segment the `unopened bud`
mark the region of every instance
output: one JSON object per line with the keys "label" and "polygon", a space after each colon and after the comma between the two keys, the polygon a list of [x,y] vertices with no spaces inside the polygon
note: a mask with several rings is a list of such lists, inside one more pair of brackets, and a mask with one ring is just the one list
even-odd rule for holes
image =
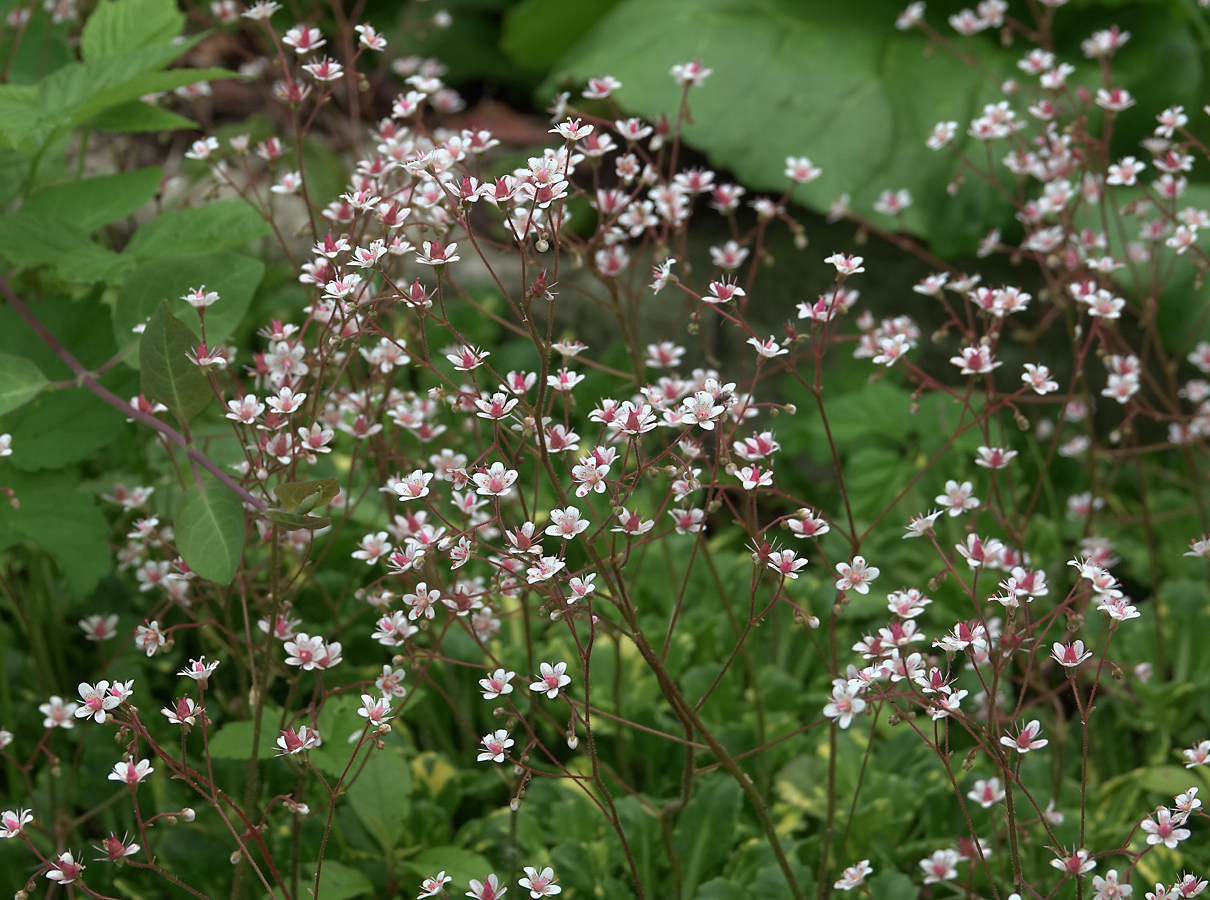
{"label": "unopened bud", "polygon": [[169,815],[165,817],[165,823],[169,826],[173,826],[177,824],[177,817]]}
{"label": "unopened bud", "polygon": [[1111,674],[1114,680],[1118,681],[1122,681],[1124,677],[1123,671],[1118,663],[1110,662]]}
{"label": "unopened bud", "polygon": [[196,813],[194,809],[186,807],[180,811],[180,816],[183,821],[190,823],[194,821],[196,817]]}
{"label": "unopened bud", "polygon": [[535,249],[541,253],[545,253],[549,248],[549,242],[545,239],[540,238],[535,243]]}
{"label": "unopened bud", "polygon": [[229,858],[229,860],[232,865],[236,865],[239,861],[242,855],[241,851],[237,850],[232,852]]}
{"label": "unopened bud", "polygon": [[509,806],[511,811],[515,812],[519,810],[520,804],[520,798],[514,798],[510,800]]}
{"label": "unopened bud", "polygon": [[569,749],[573,750],[577,749],[578,745],[578,736],[572,733],[567,739],[567,745]]}

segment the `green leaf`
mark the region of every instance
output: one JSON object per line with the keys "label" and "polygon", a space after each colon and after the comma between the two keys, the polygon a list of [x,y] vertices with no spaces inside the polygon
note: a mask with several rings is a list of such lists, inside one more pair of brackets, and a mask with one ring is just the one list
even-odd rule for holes
{"label": "green leaf", "polygon": [[155,196],[159,189],[163,173],[159,167],[149,167],[130,172],[85,179],[41,188],[31,194],[22,206],[22,213],[36,213],[49,219],[56,219],[88,235],[102,226],[123,219],[137,211]]}
{"label": "green leaf", "polygon": [[324,143],[320,141],[307,139],[303,142],[302,153],[307,179],[307,197],[315,207],[323,207],[343,193],[349,180],[349,172],[344,160]]}
{"label": "green leaf", "polygon": [[[331,859],[325,859],[320,868],[319,900],[344,900],[373,892],[374,887],[370,880],[360,871]],[[317,863],[302,863],[302,873],[311,886],[306,893],[309,897],[314,885],[315,872],[317,867]]]}
{"label": "green leaf", "polygon": [[[944,119],[967,121],[990,94],[981,74],[940,52],[926,58],[927,38],[894,30],[895,8],[879,0],[850,0],[840,3],[787,0],[624,0],[567,54],[543,87],[543,94],[578,85],[607,71],[624,83],[614,96],[620,107],[653,120],[677,110],[682,89],[668,76],[670,61],[702,60],[714,74],[690,95],[694,121],[683,130],[687,143],[706,152],[715,168],[729,168],[751,189],[782,192],[792,185],[783,173],[787,156],[808,156],[824,171],[819,180],[796,188],[793,198],[822,213],[843,193],[851,193],[853,207],[866,215],[881,189],[909,188],[917,202],[896,223],[877,215],[880,224],[925,234],[945,226],[953,247],[970,247],[988,226],[986,211],[996,205],[993,192],[970,179],[956,200],[943,190],[955,172],[952,153],[931,153],[923,144],[933,123]],[[985,37],[974,38],[981,64],[994,73],[1011,65],[1008,55]]]}
{"label": "green leaf", "polygon": [[504,19],[499,48],[514,64],[525,70],[545,73],[551,69],[575,42],[581,38],[595,23],[617,4],[617,0],[580,0],[576,3],[569,3],[564,0],[523,0],[507,11]]}
{"label": "green leaf", "polygon": [[[185,322],[197,322],[197,311],[181,298],[186,292],[203,285],[219,294],[220,300],[206,310],[206,331],[208,342],[216,345],[231,336],[244,317],[264,273],[264,264],[248,256],[229,251],[202,253],[175,253],[149,259],[129,271],[123,281],[114,307],[113,326],[116,343],[122,348],[136,344],[139,338],[131,329],[148,320],[162,302],[167,301],[170,311]],[[131,355],[125,361],[136,367],[141,363]]]}
{"label": "green leaf", "polygon": [[252,754],[254,723],[250,721],[236,721],[222,725],[215,733],[208,738],[208,751],[211,758],[216,759],[248,760]]}
{"label": "green leaf", "polygon": [[304,515],[273,509],[262,510],[262,515],[289,531],[304,529],[309,530],[317,530],[331,526],[331,517],[320,517],[308,515]]}
{"label": "green leaf", "polygon": [[23,357],[0,353],[0,416],[31,401],[48,383],[46,378],[34,363]]}
{"label": "green leaf", "polygon": [[17,148],[23,138],[38,127],[39,115],[37,104],[37,89],[34,85],[0,84],[0,137],[3,137],[5,145],[11,148]]}
{"label": "green leaf", "polygon": [[696,895],[694,900],[747,900],[748,895],[740,886],[725,878],[719,877],[702,884]]}
{"label": "green leaf", "polygon": [[162,403],[185,425],[207,405],[213,396],[213,390],[208,379],[197,365],[189,360],[188,353],[196,349],[198,339],[192,330],[170,312],[167,302],[162,302],[147,324],[139,342],[141,369],[141,391],[150,400]]}
{"label": "green leaf", "polygon": [[136,133],[195,129],[199,127],[197,123],[190,119],[152,104],[137,100],[133,100],[106,109],[84,122],[84,126],[93,129],[115,132]]}
{"label": "green leaf", "polygon": [[[95,370],[113,357],[117,351],[112,335],[109,307],[102,301],[102,289],[93,289],[89,294],[74,300],[67,296],[48,291],[30,308],[41,323],[86,369]],[[57,354],[34,336],[33,332],[10,306],[0,306],[0,351],[27,357],[51,380],[68,381],[75,376]],[[125,390],[125,386],[114,383],[107,372],[100,381],[115,390]]]}
{"label": "green leaf", "polygon": [[[239,77],[238,72],[222,69],[204,69],[178,68],[165,71],[151,71],[143,72],[95,93],[87,102],[80,105],[73,113],[70,125],[75,127],[89,120],[104,110],[139,99],[147,94],[167,92],[183,86],[205,81],[212,81]],[[184,53],[190,42],[173,46],[168,49]]]}
{"label": "green leaf", "polygon": [[412,871],[417,878],[423,878],[438,871],[445,871],[459,890],[465,885],[469,886],[470,879],[483,880],[486,873],[493,871],[492,863],[481,855],[465,848],[454,846],[439,846],[428,848],[404,861],[403,865]]}
{"label": "green leaf", "polygon": [[348,802],[369,833],[375,837],[384,853],[388,854],[393,850],[402,834],[412,783],[410,767],[402,755],[385,750],[371,750],[372,755],[347,793]]}
{"label": "green leaf", "polygon": [[733,779],[719,775],[702,783],[678,818],[673,834],[673,840],[682,864],[682,898],[691,898],[704,878],[721,867],[731,853],[741,800],[741,789]]}
{"label": "green leaf", "polygon": [[170,254],[207,252],[240,247],[253,240],[271,234],[272,228],[248,204],[238,200],[214,202],[201,207],[190,207],[166,212],[137,230],[123,254],[141,261]]}
{"label": "green leaf", "polygon": [[191,485],[182,498],[176,512],[175,529],[177,547],[187,565],[201,577],[220,584],[229,584],[233,580],[241,562],[244,542],[245,518],[242,502],[230,490],[216,482],[204,482]]}
{"label": "green leaf", "polygon": [[116,55],[139,48],[168,44],[182,32],[186,17],[178,10],[175,0],[103,0],[85,23],[81,37],[81,53],[86,61]]}
{"label": "green leaf", "polygon": [[141,48],[115,56],[65,66],[38,82],[36,93],[36,119],[31,127],[25,121],[26,133],[41,129],[67,129],[107,107],[131,100],[158,89],[163,80],[170,84],[210,77],[207,70],[181,69],[165,72],[158,72],[187,50],[191,43],[187,41],[179,44]]}
{"label": "green leaf", "polygon": [[[58,468],[89,457],[95,450],[112,442],[119,436],[125,424],[121,413],[82,387],[45,392],[25,406],[4,416],[3,428],[13,435],[14,455],[8,459],[17,468],[29,471]],[[112,379],[107,379],[112,390],[117,386]]]}
{"label": "green leaf", "polygon": [[119,255],[90,240],[84,232],[56,215],[52,217],[42,212],[21,210],[0,217],[0,253],[13,265],[32,268],[50,266],[72,280],[88,281],[99,280],[122,265]]}
{"label": "green leaf", "polygon": [[882,900],[917,900],[921,889],[907,876],[899,872],[887,870],[872,877],[869,882],[872,895]]}
{"label": "green leaf", "polygon": [[20,193],[22,184],[29,175],[30,165],[30,159],[22,153],[13,150],[0,147],[0,207],[4,207]]}
{"label": "green leaf", "polygon": [[[13,490],[20,505],[15,509],[7,502],[0,502],[0,548],[7,548],[27,540],[39,546],[53,558],[75,597],[85,597],[113,567],[113,557],[106,543],[109,532],[108,523],[92,498],[78,490],[76,476],[67,472],[27,474],[7,467],[0,477],[0,483]],[[14,439],[14,457],[26,450]]]}
{"label": "green leaf", "polygon": [[[305,513],[315,508],[328,505],[340,492],[340,481],[334,477],[311,481],[283,483],[274,488],[273,492],[280,504],[283,511]],[[301,503],[319,495],[307,509],[298,510]]]}
{"label": "green leaf", "polygon": [[[214,733],[208,737],[208,749],[211,757],[217,759],[248,760],[252,754],[254,723],[250,719],[225,723]],[[266,703],[262,715],[262,726],[259,756],[263,756],[266,748],[273,745],[276,738],[276,728],[281,719],[281,710],[270,703]]]}

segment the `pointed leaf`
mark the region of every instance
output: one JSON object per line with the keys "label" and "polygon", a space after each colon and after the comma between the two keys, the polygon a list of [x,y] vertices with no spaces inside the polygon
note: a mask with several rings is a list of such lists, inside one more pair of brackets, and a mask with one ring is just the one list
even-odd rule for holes
{"label": "pointed leaf", "polygon": [[182,498],[176,513],[175,528],[177,546],[186,564],[201,577],[220,584],[229,584],[237,572],[242,556],[244,540],[244,511],[241,501],[229,490],[214,481],[191,485]]}
{"label": "pointed leaf", "polygon": [[188,359],[188,353],[196,348],[198,339],[191,329],[173,315],[164,301],[151,317],[139,342],[141,366],[141,391],[149,400],[161,402],[168,407],[182,424],[186,424],[207,405],[214,394],[210,383],[199,367]]}
{"label": "pointed leaf", "polygon": [[83,123],[86,128],[108,131],[128,133],[138,133],[196,129],[200,127],[195,121],[158,106],[138,100],[133,100],[107,108]]}
{"label": "pointed leaf", "polygon": [[34,363],[23,357],[0,353],[0,415],[17,408],[34,398],[48,383],[46,378]]}
{"label": "pointed leaf", "polygon": [[186,18],[178,9],[175,0],[102,0],[84,26],[81,37],[81,52],[85,60],[94,60],[145,47],[169,44],[182,32]]}
{"label": "pointed leaf", "polygon": [[[374,885],[362,872],[350,866],[325,858],[320,869],[320,879],[318,897],[324,900],[344,900],[374,892]],[[303,876],[313,885],[317,863],[302,863]]]}
{"label": "pointed leaf", "polygon": [[331,518],[298,514],[281,510],[269,509],[262,512],[263,516],[275,522],[278,526],[290,531],[303,529],[310,530],[317,530],[331,525]]}
{"label": "pointed leaf", "polygon": [[219,201],[205,206],[184,208],[164,213],[140,228],[125,249],[124,255],[143,260],[172,253],[207,252],[240,247],[252,240],[270,234],[273,229],[252,208],[242,201]]}
{"label": "pointed leaf", "polygon": [[[243,319],[264,273],[264,264],[248,256],[230,251],[204,253],[170,254],[150,259],[135,266],[124,276],[113,311],[113,332],[119,348],[137,344],[138,337],[131,329],[146,321],[165,299],[171,311],[190,326],[198,322],[197,312],[181,297],[190,290],[203,286],[219,294],[220,300],[206,311],[206,332],[209,343],[216,344],[230,337]],[[140,365],[134,353],[125,359],[135,369]]]}
{"label": "pointed leaf", "polygon": [[90,234],[102,226],[122,219],[134,213],[156,195],[164,172],[155,166],[117,174],[85,179],[41,188],[30,195],[22,205],[23,213],[35,212],[52,219],[57,219],[86,234]]}
{"label": "pointed leaf", "polygon": [[[329,504],[340,492],[340,484],[337,478],[326,478],[314,481],[283,483],[274,488],[273,492],[284,511],[308,512],[312,509]],[[317,494],[320,496],[306,509],[298,510],[299,505]]]}

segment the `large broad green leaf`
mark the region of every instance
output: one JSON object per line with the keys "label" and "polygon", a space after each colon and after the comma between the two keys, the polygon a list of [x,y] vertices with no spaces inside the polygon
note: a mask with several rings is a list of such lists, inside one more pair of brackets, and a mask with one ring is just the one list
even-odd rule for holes
{"label": "large broad green leaf", "polygon": [[[123,415],[82,387],[45,392],[27,405],[4,416],[1,427],[13,435],[14,455],[9,459],[16,468],[32,471],[57,468],[88,458],[93,452],[115,440],[125,425]],[[106,379],[108,387],[116,390],[120,386],[131,387],[127,373],[111,373],[112,377]]]}
{"label": "large broad green leaf", "polygon": [[[49,294],[34,302],[26,298],[31,311],[45,328],[87,369],[96,370],[117,352],[111,330],[109,309],[102,300],[102,290],[95,289],[88,295],[76,300],[61,295]],[[51,380],[65,381],[73,378],[73,373],[54,351],[41,342],[27,324],[8,305],[0,306],[0,351],[27,357]],[[106,378],[102,382],[112,387]]]}
{"label": "large broad green leaf", "polygon": [[22,153],[9,149],[0,148],[0,207],[5,206],[17,196],[20,192],[22,184],[28,175],[30,167],[30,159]]}
{"label": "large broad green leaf", "polygon": [[[862,0],[624,0],[562,59],[544,90],[579,87],[589,77],[610,73],[624,84],[614,95],[621,108],[650,117],[677,112],[682,88],[668,76],[671,63],[698,59],[714,73],[690,98],[694,121],[685,127],[686,142],[706,152],[713,165],[731,169],[748,187],[780,193],[792,185],[783,173],[787,156],[809,156],[824,172],[817,181],[794,190],[795,199],[823,212],[843,193],[851,194],[853,207],[868,215],[880,190],[908,188],[916,199],[898,228],[950,238],[950,248],[969,248],[985,229],[992,192],[969,179],[957,201],[943,190],[955,171],[951,153],[931,153],[923,144],[933,123],[942,120],[966,121],[991,94],[980,74],[940,53],[924,58],[927,40],[919,34],[897,32],[892,23],[901,4]],[[1007,64],[1007,55],[981,36],[979,54],[983,65],[994,71]],[[892,220],[878,216],[888,226],[897,227]]]}
{"label": "large broad green leaf", "polygon": [[546,72],[602,17],[617,4],[618,0],[580,0],[574,4],[563,0],[523,0],[506,12],[499,47],[513,63],[526,71]]}
{"label": "large broad green leaf", "polygon": [[[0,502],[0,548],[7,548],[27,540],[38,545],[54,559],[73,594],[80,597],[87,595],[102,577],[112,571],[113,557],[107,545],[108,524],[92,498],[77,489],[74,476],[67,473],[23,473],[5,465],[0,475],[0,483],[13,490],[20,505],[15,509],[6,502]],[[25,450],[14,439],[14,458]]]}
{"label": "large broad green leaf", "polygon": [[411,768],[402,755],[386,750],[371,750],[372,755],[347,793],[348,802],[366,829],[378,842],[384,853],[391,853],[403,832],[403,826],[407,811],[407,803],[411,790]]}
{"label": "large broad green leaf", "polygon": [[34,212],[51,219],[58,219],[84,233],[91,233],[102,226],[122,219],[134,213],[155,196],[159,189],[163,173],[159,167],[150,167],[129,172],[86,179],[41,188],[30,195],[22,205],[22,213]]}
{"label": "large broad green leaf", "polygon": [[133,100],[106,109],[82,123],[86,128],[117,132],[134,133],[197,129],[199,125],[192,120],[163,108],[140,100]]}
{"label": "large broad green leaf", "polygon": [[207,405],[214,395],[210,382],[199,367],[187,355],[196,349],[199,340],[191,329],[171,313],[167,302],[162,302],[148,322],[139,342],[141,369],[141,391],[148,399],[162,403],[173,413],[182,424],[186,424]]}
{"label": "large broad green leaf", "polygon": [[467,886],[472,878],[481,881],[494,869],[491,862],[481,855],[465,848],[453,846],[439,846],[428,848],[401,863],[412,872],[418,880],[443,870],[452,880],[452,886],[457,889],[449,894],[457,896],[461,894],[463,886]]}
{"label": "large broad green leaf", "polygon": [[0,136],[7,147],[14,148],[18,147],[24,137],[37,128],[39,121],[37,102],[37,89],[34,85],[0,84]]}
{"label": "large broad green leaf", "polygon": [[[102,107],[138,97],[142,94],[127,92],[143,87],[143,79],[153,75],[194,78],[201,70],[175,70],[171,72],[158,72],[188,49],[188,42],[177,44],[143,48],[118,55],[65,66],[38,82],[36,90],[37,121],[34,128],[69,126],[74,116],[88,105],[99,102],[100,106],[91,110],[93,115]],[[96,100],[116,91],[120,99]]]}
{"label": "large broad green leaf", "polygon": [[140,228],[135,234],[124,252],[127,257],[144,260],[169,254],[207,252],[241,247],[252,240],[271,234],[271,226],[243,201],[233,200],[212,203],[205,206],[179,209],[165,213]]}
{"label": "large broad green leaf", "polygon": [[0,415],[17,408],[32,400],[48,383],[46,378],[34,363],[23,357],[0,353]]}
{"label": "large broad green leaf", "polygon": [[186,18],[178,9],[175,0],[102,0],[85,25],[81,37],[81,53],[86,62],[145,47],[168,44],[181,33]]}
{"label": "large broad green leaf", "polygon": [[916,900],[920,893],[920,887],[908,877],[902,873],[888,870],[879,873],[871,878],[869,883],[872,895],[882,900]]}
{"label": "large broad green leaf", "polygon": [[245,518],[242,502],[228,489],[214,481],[191,485],[182,498],[176,512],[175,529],[177,547],[187,565],[201,577],[220,584],[228,584],[233,580],[241,562],[244,542]]}
{"label": "large broad green leaf", "polygon": [[[76,126],[88,121],[103,111],[138,99],[148,94],[170,91],[183,86],[203,81],[212,81],[238,77],[238,73],[223,69],[202,69],[179,68],[166,71],[147,71],[99,91],[72,113],[71,125]],[[182,54],[189,42],[184,45],[173,45],[168,49],[178,49]]]}
{"label": "large broad green leaf", "polygon": [[60,135],[110,108],[136,100],[146,94],[170,90],[195,82],[237,77],[237,73],[222,69],[178,69],[160,71],[197,42],[200,36],[179,43],[145,47],[98,59],[65,65],[33,85],[0,85],[0,137],[5,145],[32,152],[51,135]]}
{"label": "large broad green leaf", "polygon": [[[366,875],[354,868],[331,859],[325,859],[320,868],[320,878],[318,900],[344,900],[373,892],[374,886]],[[314,880],[317,863],[302,863],[302,874],[310,886],[305,888],[308,898],[314,889]]]}
{"label": "large broad green leaf", "polygon": [[749,894],[739,885],[725,878],[719,877],[702,884],[696,895],[695,900],[748,900]]}
{"label": "large broad green leaf", "polygon": [[50,265],[68,279],[89,282],[106,278],[121,267],[123,260],[112,251],[90,240],[84,231],[56,215],[49,215],[42,211],[22,209],[0,217],[0,254],[13,265],[31,268]]}
{"label": "large broad green leaf", "polygon": [[[206,310],[206,335],[208,344],[218,344],[231,335],[242,319],[263,276],[264,265],[256,259],[230,251],[199,253],[175,253],[151,258],[129,271],[122,283],[114,309],[113,326],[118,347],[132,346],[138,339],[132,329],[147,320],[164,300],[175,315],[192,326],[198,322],[198,313],[181,297],[188,291],[203,286],[219,294],[220,300]],[[139,364],[132,354],[127,360],[132,366]]]}
{"label": "large broad green leaf", "polygon": [[[208,737],[207,748],[210,756],[215,759],[227,759],[246,760],[251,758],[254,732],[254,723],[250,719],[225,723],[215,732]],[[267,748],[274,745],[277,735],[276,728],[281,719],[281,709],[267,702],[262,713],[262,730],[258,757],[265,758]]]}
{"label": "large broad green leaf", "polygon": [[742,792],[738,784],[729,777],[717,775],[709,780],[704,780],[678,818],[672,837],[682,866],[682,897],[686,900],[695,896],[697,887],[707,876],[720,869],[732,851],[734,834],[737,824]]}

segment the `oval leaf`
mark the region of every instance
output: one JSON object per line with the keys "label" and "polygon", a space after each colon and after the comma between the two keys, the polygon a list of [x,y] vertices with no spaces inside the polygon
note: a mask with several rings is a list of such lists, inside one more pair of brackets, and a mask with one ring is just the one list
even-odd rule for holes
{"label": "oval leaf", "polygon": [[[141,263],[124,277],[113,311],[113,330],[118,346],[123,349],[137,341],[131,329],[148,319],[166,298],[170,311],[185,323],[198,322],[197,312],[182,297],[186,292],[204,285],[208,291],[218,292],[220,300],[206,311],[206,334],[209,343],[217,344],[228,338],[240,324],[264,273],[264,265],[259,261],[231,251],[170,254]],[[128,355],[127,361],[137,368],[139,364]]]}
{"label": "oval leaf", "polygon": [[244,537],[244,509],[239,499],[228,489],[214,482],[205,482],[200,485],[194,484],[187,490],[178,507],[175,524],[177,547],[187,565],[202,578],[221,584],[230,584],[238,569],[242,556]]}
{"label": "oval leaf", "polygon": [[0,415],[17,408],[34,398],[48,383],[46,378],[34,363],[23,357],[0,353]]}
{"label": "oval leaf", "polygon": [[150,400],[162,403],[169,408],[182,424],[186,424],[207,405],[214,394],[210,383],[199,367],[188,359],[188,354],[196,348],[198,340],[190,328],[170,312],[167,303],[163,301],[148,322],[139,343],[141,370],[141,391]]}
{"label": "oval leaf", "polygon": [[[274,488],[273,492],[284,511],[294,511],[305,501],[311,503],[309,507],[298,512],[308,512],[312,509],[329,504],[340,492],[339,480],[334,477],[311,481],[284,483]],[[319,498],[311,502],[317,493]]]}

